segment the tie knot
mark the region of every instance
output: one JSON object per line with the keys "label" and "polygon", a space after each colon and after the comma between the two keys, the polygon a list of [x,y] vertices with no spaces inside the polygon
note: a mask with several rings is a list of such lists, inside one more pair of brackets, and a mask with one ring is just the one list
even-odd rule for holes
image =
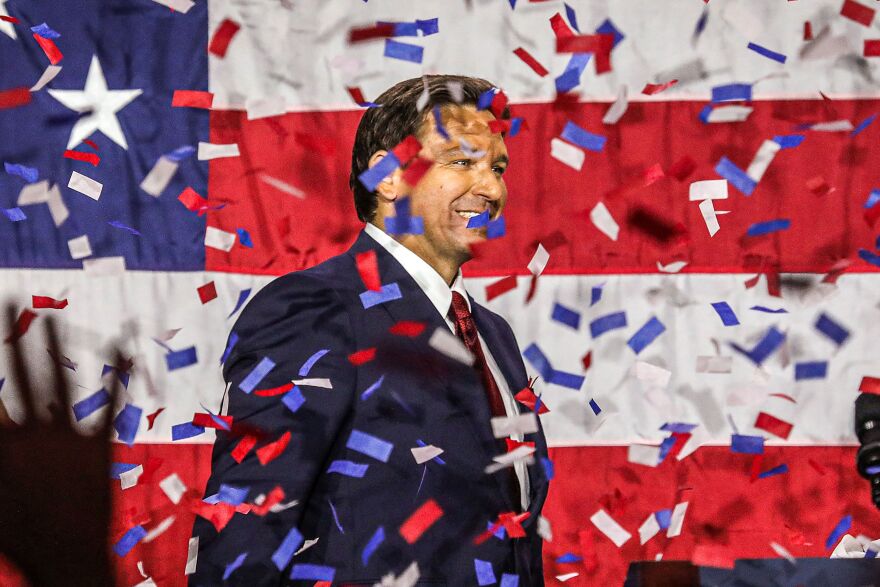
{"label": "tie knot", "polygon": [[455,321],[470,320],[470,312],[466,301],[463,295],[458,292],[452,291],[452,301],[450,309],[451,316]]}

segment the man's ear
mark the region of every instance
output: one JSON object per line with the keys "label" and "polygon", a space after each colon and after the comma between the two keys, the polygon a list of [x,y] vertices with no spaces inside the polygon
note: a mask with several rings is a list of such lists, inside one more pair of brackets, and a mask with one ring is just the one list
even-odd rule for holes
{"label": "man's ear", "polygon": [[[376,187],[376,192],[380,198],[386,202],[391,203],[395,202],[397,198],[403,195],[400,192],[402,181],[402,173],[400,167],[382,180]],[[371,168],[389,153],[385,150],[379,150],[374,153],[369,160],[368,165]]]}

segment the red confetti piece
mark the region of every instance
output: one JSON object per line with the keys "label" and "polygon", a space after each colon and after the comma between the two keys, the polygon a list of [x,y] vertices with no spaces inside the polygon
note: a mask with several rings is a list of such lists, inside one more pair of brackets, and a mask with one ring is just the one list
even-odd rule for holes
{"label": "red confetti piece", "polygon": [[678,83],[678,79],[674,79],[670,81],[660,84],[652,84],[650,83],[646,84],[642,91],[642,94],[647,95],[653,95],[661,92],[673,86]]}
{"label": "red confetti piece", "polygon": [[[534,411],[534,410],[539,398],[530,387],[525,387],[514,396],[516,400],[527,407],[531,410]],[[550,411],[542,401],[537,413],[540,415]]]}
{"label": "red confetti piece", "polygon": [[848,259],[843,259],[838,261],[831,267],[826,275],[822,278],[822,283],[828,283],[835,284],[837,280],[853,262]]}
{"label": "red confetti piece", "polygon": [[367,107],[368,103],[359,87],[346,87],[346,89],[356,104],[363,107]]}
{"label": "red confetti piece", "polygon": [[288,383],[277,387],[255,391],[254,394],[261,397],[271,397],[284,394],[290,391],[294,387],[294,383]]}
{"label": "red confetti piece", "polygon": [[348,357],[349,362],[356,366],[359,366],[371,361],[375,358],[377,347],[370,347],[372,348],[363,349],[350,354]]}
{"label": "red confetti piece", "polygon": [[499,521],[504,527],[509,538],[521,538],[527,535],[522,527],[521,522],[530,517],[531,513],[529,512],[525,512],[521,514],[516,514],[512,512],[499,514]]}
{"label": "red confetti piece", "polygon": [[214,504],[208,504],[201,500],[193,500],[190,506],[192,512],[210,521],[214,526],[217,532],[222,531],[236,512],[236,507],[227,503],[221,502]]}
{"label": "red confetti piece", "polygon": [[880,217],[880,204],[876,204],[864,212],[864,218],[869,226],[873,227],[876,222],[877,218]]}
{"label": "red confetti piece", "polygon": [[868,376],[862,378],[859,388],[859,392],[866,393],[876,394],[880,395],[880,378]]}
{"label": "red confetti piece", "polygon": [[811,23],[807,20],[804,24],[803,40],[808,41],[813,40],[813,35]]}
{"label": "red confetti piece", "polygon": [[606,34],[595,34],[591,35],[573,35],[568,37],[562,38],[557,37],[556,50],[557,53],[592,53],[597,55],[604,52],[609,52],[613,41],[613,36]]}
{"label": "red confetti piece", "polygon": [[585,371],[589,369],[591,365],[592,357],[592,352],[590,351],[582,358],[582,362],[584,370]]}
{"label": "red confetti piece", "polygon": [[429,171],[433,164],[433,161],[420,157],[418,157],[407,166],[402,176],[402,180],[409,185],[415,187],[426,173]]}
{"label": "red confetti piece", "polygon": [[25,308],[19,316],[11,334],[3,341],[6,343],[10,343],[22,337],[28,330],[33,321],[37,316],[37,314]]}
{"label": "red confetti piece", "polygon": [[750,482],[754,483],[759,477],[761,470],[763,462],[764,454],[758,454],[753,457],[751,465],[750,474]]}
{"label": "red confetti piece", "polygon": [[225,57],[228,48],[233,38],[240,29],[239,24],[227,18],[220,25],[214,33],[209,45],[209,52],[221,58]]}
{"label": "red confetti piece", "polygon": [[[192,422],[193,425],[205,428],[212,428],[220,430],[230,430],[233,423],[233,416],[223,416],[219,415],[213,416],[207,413],[195,413]],[[219,419],[222,423],[222,424],[216,421]]]}
{"label": "red confetti piece", "polygon": [[93,148],[96,150],[100,150],[97,144],[93,141],[89,139],[84,139],[83,142],[84,143]]}
{"label": "red confetti piece", "polygon": [[545,77],[549,72],[546,68],[531,55],[527,50],[522,47],[518,47],[513,53],[518,57],[536,73],[541,77]]}
{"label": "red confetti piece", "polygon": [[100,162],[100,158],[97,154],[93,153],[86,153],[70,150],[66,150],[64,153],[64,157],[70,159],[89,163],[96,167],[97,167]]}
{"label": "red confetti piece", "polygon": [[395,25],[388,23],[369,27],[354,28],[349,30],[348,43],[352,44],[373,39],[393,37],[395,34]]}
{"label": "red confetti piece", "polygon": [[808,180],[805,185],[810,191],[819,196],[823,196],[831,193],[836,190],[828,184],[821,175]]}
{"label": "red confetti piece", "polygon": [[499,296],[517,288],[517,275],[510,275],[492,283],[486,286],[486,293],[487,301],[491,301]]}
{"label": "red confetti piece", "polygon": [[207,200],[201,196],[194,190],[190,187],[187,187],[178,197],[178,199],[185,207],[191,211],[196,212],[202,208],[207,206]]}
{"label": "red confetti piece", "polygon": [[528,447],[535,448],[535,443],[527,441],[523,442],[518,441],[508,438],[505,439],[507,452],[510,452],[522,446],[526,446]]}
{"label": "red confetti piece", "polygon": [[148,430],[151,430],[154,426],[156,418],[165,410],[164,406],[153,413],[147,416],[148,424]]}
{"label": "red confetti piece", "polygon": [[374,250],[370,250],[356,255],[356,265],[361,279],[368,290],[375,291],[381,291],[381,282],[376,254]]}
{"label": "red confetti piece", "polygon": [[277,458],[285,449],[289,443],[291,438],[291,431],[287,431],[283,433],[279,439],[260,448],[256,452],[259,462],[264,466]]}
{"label": "red confetti piece", "polygon": [[771,397],[777,397],[785,400],[795,404],[798,402],[791,396],[786,394],[780,393],[773,393],[768,395]]}
{"label": "red confetti piece", "polygon": [[280,486],[275,486],[269,493],[261,505],[252,505],[251,510],[255,515],[262,516],[267,515],[272,507],[282,502],[285,497],[285,493]]}
{"label": "red confetti piece", "polygon": [[32,307],[35,309],[41,309],[45,308],[54,309],[63,309],[68,306],[68,301],[66,298],[62,300],[56,300],[50,297],[33,295],[32,298]]}
{"label": "red confetti piece", "polygon": [[880,56],[880,39],[865,39],[864,42],[864,46],[863,55],[866,57],[875,57]]}
{"label": "red confetti piece", "polygon": [[197,291],[202,304],[204,305],[217,297],[216,287],[214,281],[212,281],[197,288]]}
{"label": "red confetti piece", "polygon": [[443,516],[443,511],[434,499],[430,499],[421,506],[400,526],[399,531],[400,534],[408,544],[412,544],[416,542],[428,528],[434,524],[439,518]]}
{"label": "red confetti piece", "polygon": [[63,55],[54,42],[50,39],[42,37],[37,34],[32,34],[46,55],[52,65],[55,65],[63,59]]}
{"label": "red confetti piece", "polygon": [[808,459],[808,463],[820,476],[824,476],[826,473],[824,467],[823,467],[815,461],[812,458]]}
{"label": "red confetti piece", "polygon": [[509,99],[503,91],[500,91],[495,94],[491,103],[489,109],[498,120],[502,117],[505,109],[509,103]]}
{"label": "red confetti piece", "polygon": [[760,412],[757,417],[755,422],[754,427],[768,432],[782,439],[787,439],[791,432],[793,425],[770,414],[764,412]]}
{"label": "red confetti piece", "polygon": [[533,274],[530,281],[529,285],[529,289],[524,302],[528,304],[534,297],[536,293],[537,289],[539,275],[535,275]]}
{"label": "red confetti piece", "polygon": [[231,457],[240,464],[245,457],[256,444],[257,440],[256,436],[248,434],[244,436],[231,453]]}
{"label": "red confetti piece", "polygon": [[1,20],[15,24],[19,24],[20,20],[12,16],[0,15],[0,20]]}
{"label": "red confetti piece", "polygon": [[875,14],[875,10],[852,0],[845,0],[840,13],[843,16],[867,27],[871,25]]}
{"label": "red confetti piece", "polygon": [[156,457],[150,457],[143,466],[143,471],[138,480],[138,484],[145,484],[151,482],[155,473],[159,470],[164,462],[164,459]]}
{"label": "red confetti piece", "polygon": [[211,109],[214,97],[213,93],[205,91],[177,90],[173,93],[172,103],[172,107],[187,107],[207,109]]}
{"label": "red confetti piece", "polygon": [[575,36],[575,34],[569,27],[560,13],[556,13],[550,20],[551,26],[557,41],[570,38]]}
{"label": "red confetti piece", "polygon": [[392,151],[403,166],[407,165],[422,149],[422,145],[415,136],[409,135],[408,137],[392,149]]}
{"label": "red confetti piece", "polygon": [[28,104],[31,100],[31,93],[27,87],[20,87],[7,90],[0,91],[0,109],[11,108]]}
{"label": "red confetti piece", "polygon": [[389,330],[391,334],[413,338],[418,336],[426,329],[426,324],[420,322],[410,321],[400,321],[392,326]]}

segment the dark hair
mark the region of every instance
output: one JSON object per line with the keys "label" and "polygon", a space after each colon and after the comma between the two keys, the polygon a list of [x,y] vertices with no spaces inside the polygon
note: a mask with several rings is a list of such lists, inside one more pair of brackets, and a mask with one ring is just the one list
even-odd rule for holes
{"label": "dark hair", "polygon": [[[372,219],[377,209],[377,194],[368,190],[358,179],[359,175],[368,169],[371,156],[379,150],[391,150],[409,135],[418,133],[427,115],[434,107],[457,103],[447,87],[449,82],[460,83],[462,90],[462,104],[476,105],[481,94],[496,87],[485,79],[456,75],[427,75],[400,82],[391,87],[373,101],[381,107],[371,107],[363,115],[358,126],[353,148],[349,184],[353,192],[356,211],[361,221],[368,222]],[[429,93],[427,104],[420,112],[417,108],[417,103],[426,85]],[[502,118],[506,119],[510,117],[509,109],[505,107]]]}

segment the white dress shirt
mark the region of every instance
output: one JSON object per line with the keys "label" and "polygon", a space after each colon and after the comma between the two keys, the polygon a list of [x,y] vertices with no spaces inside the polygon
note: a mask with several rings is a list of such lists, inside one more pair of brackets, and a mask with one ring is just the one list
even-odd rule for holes
{"label": "white dress shirt", "polygon": [[[460,269],[451,287],[447,285],[445,281],[434,268],[416,254],[371,223],[367,223],[364,231],[397,260],[416,282],[446,322],[453,333],[455,333],[455,325],[448,315],[452,302],[452,291],[458,292],[464,297],[470,311],[470,300],[464,287]],[[514,416],[519,414],[515,403],[515,399],[504,376],[482,337],[478,332],[479,343],[485,356],[490,371],[500,391],[507,416]],[[529,507],[529,481],[525,463],[521,460],[514,463],[514,468],[518,479],[521,492],[521,506],[525,512]],[[522,442],[524,437],[518,433],[510,436],[511,439]]]}

